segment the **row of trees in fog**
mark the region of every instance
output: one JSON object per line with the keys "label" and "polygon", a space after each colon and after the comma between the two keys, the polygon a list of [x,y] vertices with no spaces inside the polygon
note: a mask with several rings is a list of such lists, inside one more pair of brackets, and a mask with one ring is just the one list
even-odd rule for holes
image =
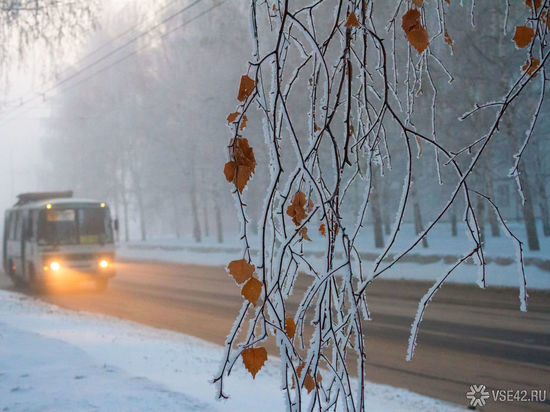
{"label": "row of trees in fog", "polygon": [[[228,133],[226,117],[232,111],[240,77],[246,69],[250,44],[245,5],[205,0],[195,11],[191,8],[105,62],[105,66],[128,53],[132,56],[61,92],[55,101],[49,136],[44,143],[44,153],[50,164],[44,176],[52,188],[72,188],[78,195],[107,199],[121,223],[121,239],[192,235],[199,242],[206,236],[223,241],[224,231],[234,232],[238,230],[230,187],[223,179],[223,166],[227,159],[223,149]],[[503,28],[505,6],[496,1],[476,5],[477,12],[493,16],[481,35],[474,35],[476,29],[462,25],[469,11],[456,6],[456,15],[447,15],[449,42],[438,45],[442,65],[452,68],[452,73],[437,72],[434,76],[448,77],[449,87],[435,95],[428,87],[417,91],[417,105],[410,119],[417,124],[432,124],[431,108],[435,103],[437,116],[433,122],[438,138],[451,147],[460,148],[469,144],[494,118],[487,111],[459,122],[458,117],[471,108],[471,102],[495,99],[509,86],[508,82],[524,63],[524,55],[512,48],[513,20],[506,34]],[[529,248],[538,249],[538,236],[550,236],[549,206],[546,183],[549,170],[548,132],[550,119],[540,117],[531,146],[527,148],[519,179],[527,202],[523,203],[515,179],[506,177],[531,121],[526,116],[537,104],[537,94],[534,90],[525,101],[506,118],[506,146],[494,146],[485,153],[475,174],[475,189],[489,193],[507,218],[524,221],[529,235]],[[434,152],[418,143],[411,194],[412,206],[405,216],[417,233],[431,220],[433,212],[449,196],[452,172]],[[373,241],[378,248],[383,246],[396,213],[401,193],[405,153],[388,148],[374,174],[369,221],[373,228]],[[253,185],[248,185],[248,212],[254,230],[264,199],[269,177],[268,159],[259,114],[251,113],[244,134],[253,144],[258,164]],[[152,17],[158,21],[185,6],[184,2],[166,2],[157,14],[142,10],[136,5],[124,8],[112,21],[125,21],[131,27]],[[500,236],[499,225],[493,211],[480,199],[476,205],[482,236]],[[89,51],[111,41],[111,50],[125,40],[103,28],[89,44]],[[456,235],[463,207],[455,207],[448,216],[449,234]],[[349,201],[358,211],[365,193],[351,188]],[[293,107],[294,112],[301,111],[307,116],[308,107]],[[434,162],[439,162],[440,175],[434,173]],[[486,48],[485,44],[494,44],[495,38],[500,47]],[[441,79],[425,79],[424,85]],[[384,33],[390,42],[392,33]],[[406,82],[404,74],[397,82]]]}

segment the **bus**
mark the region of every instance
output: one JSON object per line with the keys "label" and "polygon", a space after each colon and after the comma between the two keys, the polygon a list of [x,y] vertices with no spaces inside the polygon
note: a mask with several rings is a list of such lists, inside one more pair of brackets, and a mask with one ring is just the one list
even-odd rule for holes
{"label": "bus", "polygon": [[115,248],[113,232],[116,228],[116,222],[111,219],[110,211],[105,202],[93,200],[73,198],[72,190],[61,192],[40,192],[19,194],[17,204],[5,212],[3,240],[3,261],[4,271],[16,285],[32,285],[43,286],[51,284],[66,284],[84,279],[93,281],[100,292],[106,289],[109,279],[115,276]]}

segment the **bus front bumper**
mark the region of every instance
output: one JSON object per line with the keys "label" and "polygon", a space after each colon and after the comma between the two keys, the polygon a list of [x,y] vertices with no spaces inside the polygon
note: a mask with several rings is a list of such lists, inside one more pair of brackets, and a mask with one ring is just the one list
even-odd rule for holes
{"label": "bus front bumper", "polygon": [[111,260],[103,259],[96,261],[65,262],[60,260],[51,259],[43,263],[41,270],[42,279],[46,281],[70,281],[87,280],[108,279],[114,277],[116,273],[115,263]]}

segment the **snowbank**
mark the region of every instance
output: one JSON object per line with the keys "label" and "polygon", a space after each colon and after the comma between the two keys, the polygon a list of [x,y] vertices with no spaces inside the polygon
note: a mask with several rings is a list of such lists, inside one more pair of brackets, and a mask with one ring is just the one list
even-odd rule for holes
{"label": "snowbank", "polygon": [[[242,254],[237,236],[229,236],[224,243],[218,243],[213,239],[206,238],[199,244],[190,238],[174,239],[155,239],[145,242],[120,243],[117,254],[120,258],[151,260],[180,263],[187,263],[214,266],[224,266]],[[400,279],[430,281],[435,281],[468,250],[470,244],[464,231],[459,231],[458,236],[452,237],[447,224],[436,226],[433,233],[428,237],[429,247],[425,249],[419,245],[390,270],[382,276],[386,279]],[[520,280],[515,245],[508,237],[503,234],[499,238],[490,237],[486,240],[487,286],[518,287]],[[525,269],[528,289],[550,289],[550,239],[540,236],[541,251],[529,251],[525,244]],[[478,278],[478,267],[472,259],[463,265],[449,278],[448,282],[475,284]],[[363,260],[367,265],[367,270],[380,253],[380,249],[375,249],[372,244],[372,234],[367,232],[358,239],[357,245]],[[314,260],[316,255],[322,255],[325,240],[319,233],[311,233],[312,242],[305,242],[305,255]],[[414,232],[410,224],[405,224],[393,250],[395,255],[406,247],[414,238]],[[516,223],[510,223],[511,229],[515,231],[520,239],[525,239],[525,231],[522,226]],[[258,253],[253,250],[252,254]]]}
{"label": "snowbank", "polygon": [[[152,328],[106,316],[64,310],[25,296],[0,290],[0,410],[48,411],[59,410],[111,410],[122,411],[151,410],[174,411],[284,411],[283,397],[280,391],[279,361],[272,357],[253,381],[242,365],[238,365],[227,382],[226,391],[233,396],[228,400],[221,402],[214,401],[214,386],[209,383],[222,355],[222,348],[198,339],[181,334]],[[438,410],[461,410],[456,406],[402,389],[371,383],[366,388],[368,410]]]}

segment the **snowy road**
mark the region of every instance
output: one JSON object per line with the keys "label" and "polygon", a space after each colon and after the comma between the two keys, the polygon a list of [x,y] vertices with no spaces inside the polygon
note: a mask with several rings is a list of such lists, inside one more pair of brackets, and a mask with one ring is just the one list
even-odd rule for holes
{"label": "snowy road", "polygon": [[[409,330],[419,299],[429,287],[428,283],[400,281],[380,281],[370,290],[369,301],[373,321],[367,325],[369,363],[367,378],[372,381],[410,389],[415,392],[465,405],[465,394],[471,384],[483,384],[490,388],[550,389],[550,291],[531,291],[528,313],[521,313],[518,308],[517,291],[512,289],[490,289],[483,291],[471,286],[461,285],[446,285],[431,303],[422,325],[416,355],[413,361],[408,363],[404,360]],[[168,263],[151,263],[126,261],[118,264],[118,275],[104,294],[95,294],[85,288],[78,290],[41,297],[46,301],[66,308],[107,314],[157,327],[178,331],[217,343],[222,344],[240,305],[239,290],[222,268]],[[294,304],[307,285],[307,278],[301,278],[296,287]],[[521,406],[536,409],[550,406],[532,403]],[[10,283],[2,276],[1,287],[10,288]],[[501,403],[499,409],[518,405]]]}

